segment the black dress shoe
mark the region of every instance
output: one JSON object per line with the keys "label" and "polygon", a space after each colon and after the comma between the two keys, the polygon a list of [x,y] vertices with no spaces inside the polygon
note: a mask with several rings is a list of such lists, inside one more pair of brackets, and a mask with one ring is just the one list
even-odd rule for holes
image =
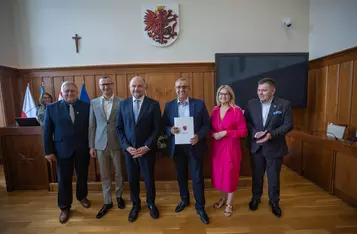
{"label": "black dress shoe", "polygon": [[209,220],[208,216],[205,211],[204,209],[200,209],[202,210],[198,210],[196,211],[198,215],[199,215],[202,222],[206,224],[209,224]]}
{"label": "black dress shoe", "polygon": [[269,201],[269,204],[272,210],[272,212],[275,216],[280,217],[282,216],[282,212],[280,208],[278,203],[273,203]]}
{"label": "black dress shoe", "polygon": [[159,217],[159,211],[156,206],[155,204],[151,205],[148,205],[148,207],[150,211],[150,216],[154,219],[160,218]]}
{"label": "black dress shoe", "polygon": [[141,210],[141,207],[139,206],[133,206],[129,214],[128,219],[129,222],[133,222],[136,221],[137,218],[140,210]]}
{"label": "black dress shoe", "polygon": [[113,206],[112,202],[111,204],[104,204],[103,206],[96,216],[97,219],[99,219],[103,217],[109,210],[109,208],[110,210]]}
{"label": "black dress shoe", "polygon": [[249,204],[249,209],[253,211],[257,210],[259,205],[261,202],[261,200],[259,199],[252,199]]}
{"label": "black dress shoe", "polygon": [[123,197],[117,197],[117,202],[119,210],[120,209],[124,209],[125,207],[125,201],[121,198]]}
{"label": "black dress shoe", "polygon": [[188,207],[190,203],[189,202],[181,201],[177,206],[175,209],[176,214],[177,213],[182,211],[187,205]]}

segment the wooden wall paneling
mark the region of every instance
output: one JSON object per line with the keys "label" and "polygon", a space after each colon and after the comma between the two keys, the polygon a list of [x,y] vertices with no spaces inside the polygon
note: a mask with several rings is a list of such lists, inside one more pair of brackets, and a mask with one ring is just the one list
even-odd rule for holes
{"label": "wooden wall paneling", "polygon": [[307,115],[307,120],[306,127],[309,132],[315,130],[316,122],[316,101],[315,97],[316,93],[316,84],[318,69],[310,69],[308,73],[308,95],[306,115]]}
{"label": "wooden wall paneling", "polygon": [[286,138],[289,151],[288,155],[284,157],[284,164],[296,172],[300,175],[302,175],[303,171],[303,154],[302,156],[303,150],[303,142],[302,140],[288,135]]}
{"label": "wooden wall paneling", "polygon": [[331,192],[331,185],[332,173],[333,151],[322,147],[323,146],[319,147],[315,144],[311,142],[304,141],[303,146],[303,175],[310,180],[327,191]]}
{"label": "wooden wall paneling", "polygon": [[293,117],[294,129],[301,130],[302,130],[306,131],[307,129],[306,125],[307,121],[307,113],[306,108],[293,108]]}
{"label": "wooden wall paneling", "polygon": [[357,60],[354,60],[353,63],[354,70],[353,68],[352,82],[351,105],[351,111],[349,127],[350,132],[349,133],[350,136],[356,136],[357,138],[356,130],[357,132]]}
{"label": "wooden wall paneling", "polygon": [[[4,100],[4,96],[5,92],[3,92],[3,86],[4,80],[0,78],[0,102],[1,100],[0,107],[0,127],[4,127],[7,126],[6,119],[6,109]],[[0,160],[2,158],[1,154],[0,156]]]}
{"label": "wooden wall paneling", "polygon": [[52,97],[53,101],[57,98],[54,95],[54,89],[53,78],[51,77],[42,77],[44,85],[44,89],[46,93],[49,93]]}
{"label": "wooden wall paneling", "polygon": [[[90,99],[91,100],[96,97],[96,88],[95,84],[96,84],[95,80],[95,76],[93,75],[85,75],[84,77],[84,81],[86,89],[87,92]],[[81,86],[81,85],[78,88],[80,92]]]}
{"label": "wooden wall paneling", "polygon": [[212,113],[211,112],[214,106],[216,106],[215,97],[215,84],[214,73],[212,72],[204,72],[204,95],[204,99],[208,113]]}
{"label": "wooden wall paneling", "polygon": [[57,102],[59,95],[59,94],[61,90],[61,86],[63,82],[63,77],[61,76],[55,76],[53,77],[54,91],[54,100],[56,100]]}
{"label": "wooden wall paneling", "polygon": [[[336,113],[337,114],[337,118],[338,124],[349,125],[351,115],[352,86],[353,78],[353,61],[347,61],[349,62],[342,63],[340,66],[340,83],[339,90],[338,109]],[[349,137],[349,126],[348,127],[345,133],[345,137]]]}
{"label": "wooden wall paneling", "polygon": [[327,123],[332,122],[330,123],[338,124],[337,112],[338,108],[339,90],[339,66],[340,65],[336,64],[334,65],[328,66],[328,69],[326,81],[327,82],[326,89],[326,113],[325,111],[326,119]]}
{"label": "wooden wall paneling", "polygon": [[326,123],[326,86],[327,82],[326,81],[327,71],[327,67],[322,67],[324,68],[319,69],[316,79],[316,95],[315,97],[316,101],[315,105],[316,115],[316,122],[315,130],[318,131],[326,131],[327,126]]}
{"label": "wooden wall paneling", "polygon": [[33,96],[34,101],[37,106],[39,104],[39,100],[40,92],[42,81],[42,77],[36,77],[32,78],[33,82],[32,83],[32,87],[30,87],[32,96]]}
{"label": "wooden wall paneling", "polygon": [[114,78],[115,78],[115,82],[116,90],[115,94],[120,97],[124,99],[128,97],[129,95],[128,96],[129,91],[128,87],[129,83],[128,85],[126,77],[124,74],[116,74]]}
{"label": "wooden wall paneling", "polygon": [[[74,78],[74,82],[78,88],[79,93],[81,88],[83,81],[84,83],[84,77],[81,75],[75,75]],[[87,87],[86,88],[87,90]]]}
{"label": "wooden wall paneling", "polygon": [[201,72],[196,72],[192,73],[192,76],[184,77],[190,81],[190,83],[191,93],[192,97],[197,98],[204,100],[204,88],[203,90],[204,84],[204,74]]}
{"label": "wooden wall paneling", "polygon": [[344,154],[340,152],[337,152],[336,155],[335,177],[334,180],[334,192],[350,200],[350,203],[357,205],[357,184],[355,180],[357,177],[357,155],[350,155]]}
{"label": "wooden wall paneling", "polygon": [[151,74],[147,74],[146,77],[148,85],[148,91],[147,89],[148,96],[160,102],[161,111],[163,114],[165,103],[173,99],[175,99],[176,95],[175,88],[175,81],[180,75],[180,73],[153,73]]}

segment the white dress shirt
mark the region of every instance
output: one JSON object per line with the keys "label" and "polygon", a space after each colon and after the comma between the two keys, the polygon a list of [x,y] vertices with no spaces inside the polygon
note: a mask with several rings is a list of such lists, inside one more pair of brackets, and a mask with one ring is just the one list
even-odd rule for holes
{"label": "white dress shirt", "polygon": [[271,100],[272,101],[271,99],[268,103],[261,103],[262,109],[262,114],[263,126],[265,126],[266,122],[269,112],[271,104]]}
{"label": "white dress shirt", "polygon": [[103,106],[107,121],[108,120],[109,120],[113,104],[113,99],[114,95],[111,95],[113,96],[109,99],[107,100],[103,95]]}

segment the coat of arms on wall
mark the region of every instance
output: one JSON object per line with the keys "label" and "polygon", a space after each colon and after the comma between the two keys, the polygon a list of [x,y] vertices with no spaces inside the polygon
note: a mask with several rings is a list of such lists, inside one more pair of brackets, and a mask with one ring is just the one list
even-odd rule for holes
{"label": "coat of arms on wall", "polygon": [[179,8],[178,4],[162,4],[160,5],[147,5],[143,6],[143,15],[144,35],[153,45],[160,46],[167,46],[173,43],[177,39],[179,32]]}

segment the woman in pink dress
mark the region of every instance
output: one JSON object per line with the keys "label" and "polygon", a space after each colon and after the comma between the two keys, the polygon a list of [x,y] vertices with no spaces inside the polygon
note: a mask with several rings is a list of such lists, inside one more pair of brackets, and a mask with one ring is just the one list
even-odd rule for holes
{"label": "woman in pink dress", "polygon": [[239,179],[241,158],[242,156],[240,145],[240,138],[247,136],[247,129],[245,120],[241,109],[234,104],[235,96],[233,90],[227,85],[221,85],[218,90],[216,97],[217,105],[212,111],[211,116],[211,124],[212,148],[211,154],[212,162],[212,183],[215,188],[221,192],[221,199],[215,204],[215,208],[219,208],[226,204],[224,212],[225,216],[231,216],[233,210],[232,203],[233,195],[237,187]]}

